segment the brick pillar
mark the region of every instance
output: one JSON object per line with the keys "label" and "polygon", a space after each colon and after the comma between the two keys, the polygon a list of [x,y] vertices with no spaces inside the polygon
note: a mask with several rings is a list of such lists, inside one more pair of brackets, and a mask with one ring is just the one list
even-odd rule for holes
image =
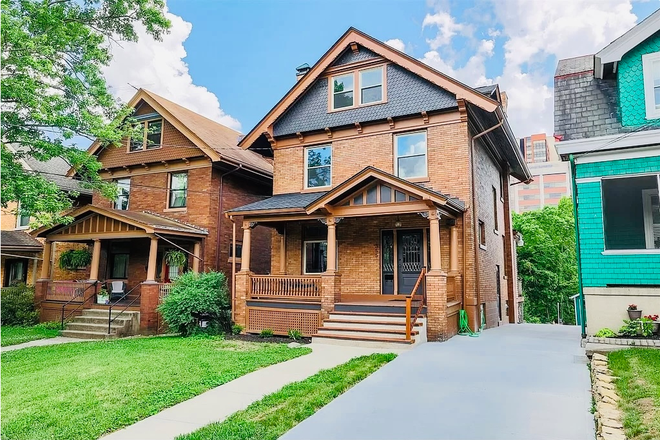
{"label": "brick pillar", "polygon": [[140,331],[158,331],[158,313],[156,309],[159,302],[159,284],[145,282],[141,284],[140,313]]}
{"label": "brick pillar", "polygon": [[41,315],[43,312],[41,308],[41,303],[46,299],[46,295],[48,287],[50,280],[45,279],[41,279],[35,282],[35,288],[34,301],[35,307],[39,310],[40,314],[40,322],[43,322],[45,317]]}
{"label": "brick pillar", "polygon": [[240,271],[236,273],[235,279],[235,283],[233,319],[235,323],[242,326],[247,330],[247,305],[248,291],[250,280],[250,272]]}
{"label": "brick pillar", "polygon": [[446,316],[447,302],[447,274],[441,271],[429,271],[426,276],[427,314],[427,339],[430,341],[443,341],[447,339],[447,320]]}
{"label": "brick pillar", "polygon": [[327,272],[322,274],[321,310],[322,314],[322,319],[328,319],[330,312],[334,311],[334,304],[341,301],[341,274],[334,272],[331,273]]}

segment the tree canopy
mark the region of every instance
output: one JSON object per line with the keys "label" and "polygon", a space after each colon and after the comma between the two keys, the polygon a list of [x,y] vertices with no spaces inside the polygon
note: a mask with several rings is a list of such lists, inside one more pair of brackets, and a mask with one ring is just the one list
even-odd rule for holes
{"label": "tree canopy", "polygon": [[562,198],[557,207],[546,206],[542,209],[513,215],[513,228],[523,235],[524,245],[518,247],[517,255],[518,261],[518,274],[523,283],[524,307],[524,319],[529,322],[549,323],[557,320],[557,306],[559,302],[562,321],[567,324],[575,324],[574,304],[570,297],[578,293],[577,268],[574,221],[571,198]]}
{"label": "tree canopy", "polygon": [[39,175],[25,170],[20,160],[28,155],[41,162],[59,156],[75,167],[83,186],[100,191],[107,196],[112,196],[117,189],[99,178],[100,165],[96,158],[77,148],[73,140],[77,137],[98,140],[105,145],[117,144],[134,129],[127,118],[132,110],[112,98],[101,70],[111,61],[110,44],[137,40],[136,26],[143,26],[149,34],[158,40],[171,24],[165,16],[163,0],[1,0],[2,13],[1,22],[1,104],[2,154],[1,205],[6,208],[10,202],[20,202],[20,214],[36,216],[41,223],[52,222],[71,205],[71,199],[56,186]]}

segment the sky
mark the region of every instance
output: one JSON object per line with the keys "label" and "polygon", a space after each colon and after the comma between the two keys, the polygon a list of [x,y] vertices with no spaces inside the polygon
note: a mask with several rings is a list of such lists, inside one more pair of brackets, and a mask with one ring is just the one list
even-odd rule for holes
{"label": "sky", "polygon": [[553,76],[558,60],[597,52],[660,7],[660,0],[352,0],[322,1],[302,0],[167,0],[167,14],[173,26],[162,41],[156,41],[142,32],[138,43],[124,43],[112,47],[113,60],[104,72],[113,95],[127,102],[139,87],[150,90],[245,134],[279,101],[295,82],[295,67],[305,63],[313,65],[348,28],[353,26],[390,45],[471,86],[497,83],[509,96],[508,117],[517,137],[553,131]]}

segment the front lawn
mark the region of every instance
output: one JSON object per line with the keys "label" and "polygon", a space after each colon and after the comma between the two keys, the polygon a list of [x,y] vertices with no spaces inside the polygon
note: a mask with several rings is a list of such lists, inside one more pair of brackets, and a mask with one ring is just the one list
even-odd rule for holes
{"label": "front lawn", "polygon": [[395,358],[396,354],[374,354],[353,359],[344,364],[328,370],[324,370],[302,381],[290,384],[252,404],[245,410],[237,412],[222,422],[212,424],[190,434],[177,437],[178,440],[275,440],[299,423],[312,415],[321,408],[388,362]]}
{"label": "front lawn", "polygon": [[51,329],[39,324],[31,327],[5,326],[0,326],[0,345],[4,347],[41,339],[52,338],[57,336],[61,333],[59,329]]}
{"label": "front lawn", "polygon": [[624,418],[623,422],[627,438],[631,440],[649,440],[660,439],[660,350],[654,349],[642,349],[636,348],[613,352],[609,356],[609,366],[614,376],[620,377],[616,381],[617,391],[621,398],[619,406],[623,412]]}
{"label": "front lawn", "polygon": [[297,357],[310,352],[308,348],[291,349],[282,344],[230,342],[216,337],[154,337],[29,348],[3,353],[1,370],[2,376],[1,404],[2,420],[2,439],[20,440],[25,439],[96,439],[103,434],[125,427],[180,402],[260,368]]}

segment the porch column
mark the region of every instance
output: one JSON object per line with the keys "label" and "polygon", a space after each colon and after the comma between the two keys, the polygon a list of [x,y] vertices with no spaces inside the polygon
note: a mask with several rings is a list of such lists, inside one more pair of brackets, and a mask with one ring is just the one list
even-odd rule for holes
{"label": "porch column", "polygon": [[100,239],[93,239],[93,245],[92,258],[90,270],[90,281],[97,281],[99,272],[100,261],[101,249],[101,243]]}
{"label": "porch column", "polygon": [[430,232],[429,236],[430,244],[430,254],[431,260],[430,267],[430,271],[441,271],[441,253],[440,242],[439,219],[439,215],[436,209],[429,211]]}
{"label": "porch column", "polygon": [[455,273],[459,271],[458,264],[458,228],[454,225],[450,227],[450,256],[449,273]]}
{"label": "porch column", "polygon": [[193,272],[198,273],[200,272],[199,268],[200,264],[201,246],[201,242],[195,242],[194,244],[193,253],[194,257],[193,258],[192,268]]}
{"label": "porch column", "polygon": [[251,245],[251,230],[253,226],[253,223],[248,221],[244,221],[242,226],[243,230],[242,254],[241,261],[241,272],[250,272]]}
{"label": "porch column", "polygon": [[147,271],[147,278],[144,282],[151,283],[155,283],[157,260],[158,238],[154,236],[151,237],[149,256]]}
{"label": "porch column", "polygon": [[328,217],[326,221],[327,227],[327,263],[326,272],[332,273],[336,272],[337,251],[336,244],[336,221],[334,217]]}
{"label": "porch column", "polygon": [[47,239],[44,243],[42,268],[40,279],[50,279],[50,267],[52,252],[52,242]]}
{"label": "porch column", "polygon": [[279,271],[282,275],[286,274],[286,226],[284,226],[280,235],[280,252]]}

